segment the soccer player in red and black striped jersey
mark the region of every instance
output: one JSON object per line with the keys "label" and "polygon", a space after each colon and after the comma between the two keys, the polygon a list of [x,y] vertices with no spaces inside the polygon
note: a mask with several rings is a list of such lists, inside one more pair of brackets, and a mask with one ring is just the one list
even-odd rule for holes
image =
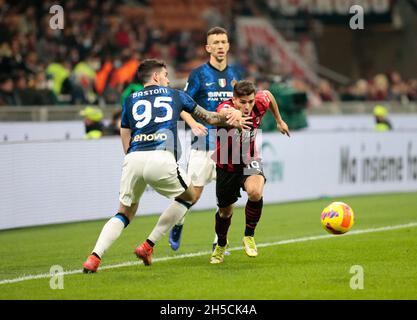
{"label": "soccer player in red and black striped jersey", "polygon": [[215,230],[218,237],[218,242],[211,256],[210,263],[214,264],[223,262],[227,241],[227,234],[231,221],[234,203],[239,199],[241,188],[249,194],[245,209],[246,221],[245,233],[243,238],[246,254],[251,257],[256,257],[258,253],[254,239],[255,228],[261,216],[263,205],[263,190],[266,179],[263,173],[261,160],[257,151],[255,141],[257,132],[264,114],[270,109],[277,122],[277,129],[283,134],[290,136],[287,124],[282,120],[276,100],[268,90],[257,92],[253,83],[246,80],[236,82],[234,87],[233,98],[220,104],[217,108],[217,113],[226,108],[233,108],[241,111],[243,116],[252,118],[251,130],[219,129],[217,135],[216,150],[213,157],[216,162],[217,177],[216,186],[216,193],[218,205],[215,221]]}

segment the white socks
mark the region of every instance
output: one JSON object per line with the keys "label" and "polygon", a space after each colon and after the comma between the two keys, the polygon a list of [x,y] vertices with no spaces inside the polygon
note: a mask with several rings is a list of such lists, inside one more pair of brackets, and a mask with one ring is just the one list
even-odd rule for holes
{"label": "white socks", "polygon": [[173,202],[161,215],[156,225],[151,233],[148,238],[151,242],[155,243],[161,239],[180,219],[182,219],[185,214],[188,210],[186,206],[174,200]]}
{"label": "white socks", "polygon": [[[157,243],[180,219],[184,221],[184,216],[188,209],[185,205],[174,200],[161,215],[156,225],[148,238],[152,243]],[[123,217],[122,218],[116,216],[111,218],[104,226],[100,234],[93,251],[96,254],[101,258],[105,252],[113,243],[113,242],[119,238],[123,230],[128,223],[127,218],[126,221],[122,221]]]}
{"label": "white socks", "polygon": [[125,224],[118,218],[112,217],[104,226],[97,241],[96,245],[93,251],[95,253],[101,258],[104,253],[121,234],[125,226]]}

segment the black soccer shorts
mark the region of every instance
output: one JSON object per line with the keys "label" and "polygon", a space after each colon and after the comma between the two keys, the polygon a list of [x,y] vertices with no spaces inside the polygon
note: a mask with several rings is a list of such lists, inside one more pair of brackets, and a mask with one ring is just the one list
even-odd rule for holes
{"label": "black soccer shorts", "polygon": [[241,196],[240,189],[245,190],[244,184],[246,180],[249,176],[256,175],[262,175],[266,181],[265,175],[264,175],[261,161],[253,161],[245,167],[240,167],[237,171],[232,172],[216,167],[216,171],[217,175],[216,180],[216,190],[217,204],[219,208],[223,208],[228,206],[236,202]]}

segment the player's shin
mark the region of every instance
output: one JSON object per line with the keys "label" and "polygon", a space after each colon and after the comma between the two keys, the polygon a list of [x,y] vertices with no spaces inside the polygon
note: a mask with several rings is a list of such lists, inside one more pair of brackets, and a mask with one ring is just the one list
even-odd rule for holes
{"label": "player's shin", "polygon": [[262,198],[258,201],[252,201],[248,199],[245,209],[246,225],[245,232],[245,236],[254,236],[255,229],[260,219],[262,213],[263,203],[263,198]]}
{"label": "player's shin", "polygon": [[104,253],[113,243],[121,234],[123,230],[129,223],[129,219],[123,213],[118,213],[107,222],[104,226],[97,241],[96,245],[92,253],[100,259]]}
{"label": "player's shin", "polygon": [[231,222],[231,216],[224,218],[226,217],[221,217],[219,212],[218,210],[215,216],[215,229],[218,239],[217,244],[222,247],[226,246],[227,244],[227,235]]}
{"label": "player's shin", "polygon": [[181,226],[184,224],[185,220],[185,214],[180,220],[176,222],[176,225]]}
{"label": "player's shin", "polygon": [[170,205],[168,207],[161,215],[155,227],[149,236],[148,239],[154,243],[154,244],[160,240],[177,222],[181,220],[192,205],[192,204],[186,201],[179,199],[175,199],[175,201]]}

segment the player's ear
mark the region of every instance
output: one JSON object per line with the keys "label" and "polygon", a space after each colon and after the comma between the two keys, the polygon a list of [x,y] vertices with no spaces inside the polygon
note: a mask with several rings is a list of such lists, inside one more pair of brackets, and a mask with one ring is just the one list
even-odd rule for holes
{"label": "player's ear", "polygon": [[152,80],[156,82],[159,82],[159,77],[158,72],[153,72],[152,75]]}
{"label": "player's ear", "polygon": [[211,46],[208,44],[207,45],[206,43],[205,48],[208,53],[211,53]]}

